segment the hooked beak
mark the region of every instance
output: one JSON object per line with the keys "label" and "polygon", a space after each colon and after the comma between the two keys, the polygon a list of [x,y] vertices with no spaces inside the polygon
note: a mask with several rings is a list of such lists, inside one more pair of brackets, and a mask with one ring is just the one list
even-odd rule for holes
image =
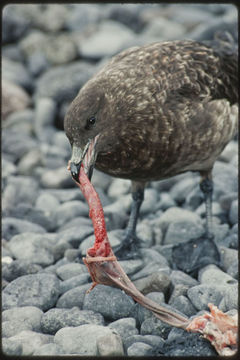
{"label": "hooked beak", "polygon": [[95,148],[98,136],[98,135],[93,139],[89,140],[83,150],[79,147],[77,145],[73,144],[72,151],[72,156],[70,160],[70,168],[71,174],[75,181],[79,182],[79,175],[81,166],[83,162],[83,164],[85,172],[90,180],[92,180],[91,179],[96,158]]}

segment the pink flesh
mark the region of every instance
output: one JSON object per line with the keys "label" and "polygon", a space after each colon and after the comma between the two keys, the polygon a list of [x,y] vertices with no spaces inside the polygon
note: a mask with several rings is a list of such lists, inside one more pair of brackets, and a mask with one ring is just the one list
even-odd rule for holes
{"label": "pink flesh", "polygon": [[79,186],[89,206],[89,215],[92,220],[94,229],[95,238],[95,242],[93,247],[88,250],[88,255],[92,257],[108,257],[114,254],[113,253],[108,239],[104,217],[103,209],[98,195],[88,178],[84,171],[84,167],[82,164],[80,171],[79,178],[79,182],[78,186]]}

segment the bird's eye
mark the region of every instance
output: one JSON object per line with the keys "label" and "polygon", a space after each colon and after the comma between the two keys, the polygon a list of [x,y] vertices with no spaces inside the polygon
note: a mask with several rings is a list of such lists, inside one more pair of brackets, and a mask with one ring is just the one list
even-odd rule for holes
{"label": "bird's eye", "polygon": [[95,116],[91,116],[88,120],[87,118],[86,127],[84,127],[88,130],[89,129],[95,125],[96,120]]}

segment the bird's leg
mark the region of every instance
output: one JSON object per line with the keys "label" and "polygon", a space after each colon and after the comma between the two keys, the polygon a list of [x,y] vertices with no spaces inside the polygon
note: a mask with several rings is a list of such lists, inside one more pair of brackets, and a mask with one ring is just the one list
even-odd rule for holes
{"label": "bird's leg", "polygon": [[126,230],[124,239],[119,246],[115,251],[118,257],[126,259],[126,258],[133,257],[138,253],[139,241],[140,241],[136,235],[136,227],[140,209],[142,203],[144,199],[144,189],[145,183],[132,182],[132,198],[133,200],[131,208],[130,216]]}
{"label": "bird's leg", "polygon": [[205,203],[206,209],[206,234],[207,238],[211,239],[215,236],[213,235],[212,216],[212,204],[213,184],[211,171],[207,171],[209,172],[201,172],[201,174],[202,178],[200,184],[200,188],[204,196]]}

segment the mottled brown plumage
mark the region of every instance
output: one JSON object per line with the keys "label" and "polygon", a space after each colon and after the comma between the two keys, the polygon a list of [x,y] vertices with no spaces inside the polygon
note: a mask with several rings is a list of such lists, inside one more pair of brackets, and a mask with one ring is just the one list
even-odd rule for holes
{"label": "mottled brown plumage", "polygon": [[72,103],[66,115],[64,125],[66,133],[73,147],[72,163],[77,164],[82,158],[82,151],[87,143],[99,135],[94,149],[91,153],[89,163],[95,162],[96,168],[110,175],[133,180],[133,193],[138,189],[143,189],[146,181],[159,180],[190,170],[197,171],[210,178],[211,170],[216,159],[237,131],[237,54],[230,42],[220,39],[210,44],[187,40],[155,43],[141,47],[134,47],[124,51],[112,58],[109,63],[84,86]]}

